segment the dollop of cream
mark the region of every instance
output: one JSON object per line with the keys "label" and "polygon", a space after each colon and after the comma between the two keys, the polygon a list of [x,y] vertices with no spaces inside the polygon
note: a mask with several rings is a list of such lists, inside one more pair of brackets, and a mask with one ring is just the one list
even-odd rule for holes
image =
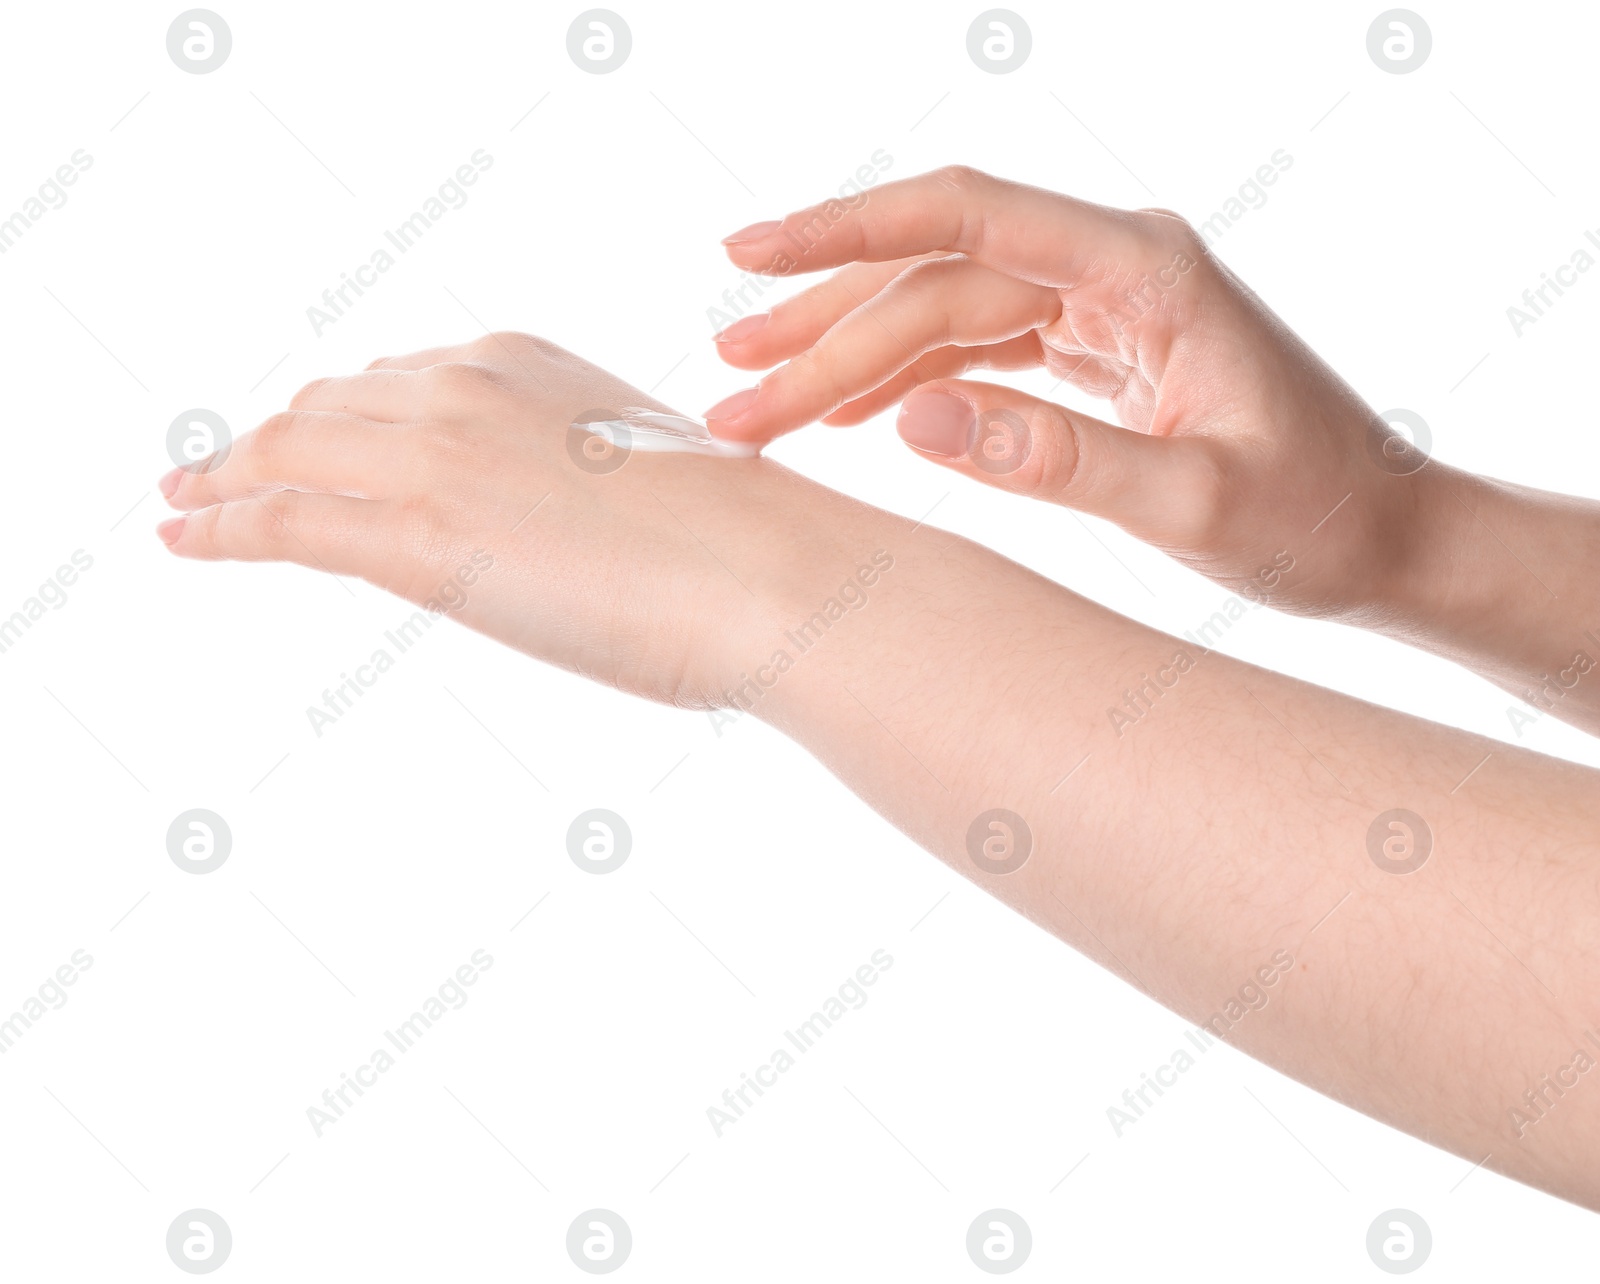
{"label": "dollop of cream", "polygon": [[714,438],[703,423],[683,416],[633,407],[623,407],[615,418],[573,423],[572,427],[603,438],[618,448],[633,451],[689,453],[728,458],[748,458],[758,455],[761,447],[758,443],[737,442]]}

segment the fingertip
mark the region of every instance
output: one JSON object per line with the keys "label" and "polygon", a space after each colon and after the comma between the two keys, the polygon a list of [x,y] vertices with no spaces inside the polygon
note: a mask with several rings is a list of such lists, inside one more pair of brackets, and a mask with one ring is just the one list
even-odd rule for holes
{"label": "fingertip", "polygon": [[946,459],[960,458],[969,454],[976,437],[978,426],[976,406],[970,399],[952,390],[953,385],[925,385],[914,390],[903,400],[896,424],[898,434],[906,444],[922,453]]}
{"label": "fingertip", "polygon": [[187,514],[161,522],[156,528],[156,532],[163,542],[169,549],[173,548],[181,536],[187,523]]}
{"label": "fingertip", "polygon": [[713,337],[718,356],[726,363],[738,369],[761,369],[771,364],[768,328],[771,317],[767,312],[738,319]]}
{"label": "fingertip", "polygon": [[738,391],[709,408],[703,415],[713,436],[721,436],[733,439],[744,439],[744,435],[737,431],[750,416],[750,412],[759,394],[759,386]]}
{"label": "fingertip", "polygon": [[747,342],[761,333],[767,326],[771,318],[769,313],[764,312],[743,317],[735,321],[713,337],[718,344],[738,344]]}
{"label": "fingertip", "polygon": [[719,343],[716,350],[719,357],[728,366],[741,371],[761,371],[772,365],[772,361],[758,348],[754,351],[750,351],[741,346],[727,346]]}
{"label": "fingertip", "polygon": [[720,242],[725,246],[732,248],[743,248],[760,242],[766,239],[781,227],[781,220],[765,220],[754,223],[725,236]]}

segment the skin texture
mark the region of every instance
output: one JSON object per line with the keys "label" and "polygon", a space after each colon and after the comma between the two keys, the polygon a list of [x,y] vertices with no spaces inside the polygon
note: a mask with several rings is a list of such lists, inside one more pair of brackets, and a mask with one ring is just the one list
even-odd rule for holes
{"label": "skin texture", "polygon": [[[1595,733],[1600,724],[1600,504],[1481,478],[1428,459],[1392,430],[1219,260],[1185,221],[1164,210],[1114,210],[956,167],[879,187],[852,202],[832,200],[727,237],[729,258],[746,271],[786,275],[838,268],[827,280],[761,316],[744,318],[717,337],[723,359],[742,369],[779,368],[706,413],[715,435],[762,442],[813,421],[854,425],[900,402],[900,435],[927,458],[982,482],[1108,518],[1233,592],[1253,588],[1279,609],[1375,629],[1469,666],[1528,703]],[[1003,387],[959,378],[972,369],[1033,366],[1110,403],[1120,427]],[[1294,571],[1266,587],[1260,575],[1286,552]]]}
{"label": "skin texture", "polygon": [[[1600,774],[1372,706],[1193,647],[1114,614],[971,542],[863,505],[766,460],[630,455],[608,472],[569,451],[569,424],[583,411],[612,404],[660,405],[568,352],[529,336],[492,335],[467,345],[378,362],[365,373],[314,383],[216,463],[162,479],[177,517],[160,529],[173,552],[186,558],[290,561],[361,578],[422,604],[475,555],[491,560],[455,611],[463,622],[531,655],[651,698],[690,707],[739,706],[792,736],[905,833],[999,898],[1189,1019],[1319,1090],[1459,1155],[1600,1211],[1600,1069],[1570,1070],[1600,1015]],[[1266,1005],[1230,1017],[1228,1004],[1286,954]],[[1107,715],[1142,683],[1145,709],[1128,725]],[[1432,842],[1426,862],[1402,875],[1396,861]],[[1415,814],[1398,830],[1378,820],[1395,807]],[[1000,874],[991,858],[1027,852],[1019,867]],[[1023,818],[994,828],[984,816],[999,807]],[[849,584],[860,605],[828,617]],[[789,636],[808,624],[817,634],[801,653]]]}

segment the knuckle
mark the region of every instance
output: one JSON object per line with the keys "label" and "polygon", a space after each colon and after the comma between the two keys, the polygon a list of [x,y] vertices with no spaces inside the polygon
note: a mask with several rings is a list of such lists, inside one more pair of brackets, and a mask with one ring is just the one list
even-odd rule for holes
{"label": "knuckle", "polygon": [[965,255],[955,254],[938,257],[919,258],[909,263],[890,284],[892,289],[921,293],[933,291],[943,287],[953,276],[958,276],[969,261]]}
{"label": "knuckle", "polygon": [[506,331],[493,331],[477,337],[466,345],[466,350],[474,355],[481,356],[499,352],[508,347],[514,347],[522,337],[514,332]]}
{"label": "knuckle", "polygon": [[846,390],[842,387],[837,370],[826,345],[818,345],[796,355],[782,372],[780,383],[807,390],[807,402],[825,403],[829,411],[841,405],[846,398]]}
{"label": "knuckle", "polygon": [[471,467],[475,457],[481,456],[483,443],[478,432],[472,428],[470,417],[431,418],[418,426],[410,437],[415,460],[427,477],[435,478],[459,476]]}
{"label": "knuckle", "polygon": [[184,467],[178,472],[177,483],[169,501],[176,507],[193,509],[197,499],[208,492],[207,474],[191,471],[191,467]]}
{"label": "knuckle", "polygon": [[186,552],[201,558],[213,558],[217,556],[217,521],[219,510],[215,505],[189,513],[183,529],[182,540]]}
{"label": "knuckle", "polygon": [[296,506],[288,495],[271,501],[244,502],[245,529],[243,533],[248,545],[270,558],[281,559],[299,545],[292,524],[297,519]]}
{"label": "knuckle", "polygon": [[436,503],[427,494],[416,494],[397,500],[394,505],[393,516],[398,545],[405,550],[410,558],[423,563],[431,563],[446,543],[442,531],[442,518]]}
{"label": "knuckle", "polygon": [[1222,547],[1234,519],[1236,504],[1231,501],[1225,466],[1209,452],[1197,452],[1186,472],[1185,480],[1172,488],[1172,513],[1178,536],[1189,548],[1206,549]]}
{"label": "knuckle", "polygon": [[444,409],[462,401],[472,405],[497,387],[494,377],[485,366],[471,362],[446,362],[426,368],[422,373],[422,380],[430,410]]}
{"label": "knuckle", "polygon": [[1148,238],[1171,258],[1181,254],[1195,262],[1201,261],[1207,251],[1204,239],[1187,219],[1173,211],[1162,209],[1145,209],[1137,212],[1136,217]]}
{"label": "knuckle", "polygon": [[909,314],[936,347],[949,342],[953,321],[951,292],[967,269],[969,261],[965,255],[953,255],[938,258],[920,259],[908,265],[884,291],[884,302]]}
{"label": "knuckle", "polygon": [[327,378],[319,378],[312,380],[300,388],[290,400],[290,407],[294,409],[301,408],[323,388],[331,381]]}
{"label": "knuckle", "polygon": [[538,336],[519,331],[504,330],[487,333],[468,344],[468,350],[479,356],[502,356],[509,352],[541,352],[554,348],[549,341]]}
{"label": "knuckle", "polygon": [[1077,491],[1083,464],[1082,439],[1070,414],[1059,406],[1040,406],[1027,419],[1029,458],[1019,477],[1026,487],[1062,502],[1069,500]]}
{"label": "knuckle", "polygon": [[273,460],[281,457],[295,435],[301,420],[299,411],[287,410],[271,415],[257,427],[252,435],[251,445],[254,453],[263,460]]}
{"label": "knuckle", "polygon": [[933,176],[940,185],[959,194],[969,195],[978,192],[993,181],[992,177],[985,172],[966,164],[951,164],[934,171]]}

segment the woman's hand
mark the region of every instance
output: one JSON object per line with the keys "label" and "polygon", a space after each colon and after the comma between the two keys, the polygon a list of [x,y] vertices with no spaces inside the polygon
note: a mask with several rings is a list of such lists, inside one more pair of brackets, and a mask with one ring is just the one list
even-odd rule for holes
{"label": "woman's hand", "polygon": [[[857,424],[903,399],[899,431],[908,444],[939,462],[984,482],[1101,515],[1233,589],[1274,570],[1272,601],[1299,611],[1345,616],[1382,601],[1397,563],[1406,561],[1418,500],[1413,453],[1217,259],[1184,220],[1168,212],[1113,210],[962,169],[949,169],[875,189],[854,210],[818,206],[728,238],[729,257],[746,270],[801,272],[846,265],[829,280],[775,308],[766,319],[745,318],[717,337],[724,360],[747,370],[788,362],[762,381],[757,395],[737,394],[708,414],[718,435],[763,440],[819,419],[836,425]],[[970,369],[1039,366],[1115,407],[1120,428],[1003,387],[958,379]],[[1374,462],[1366,446],[1374,434],[1389,438],[1388,469]]]}
{"label": "woman's hand", "polygon": [[[706,414],[718,436],[764,441],[815,420],[853,425],[900,401],[899,434],[926,457],[982,482],[1102,516],[1232,590],[1292,611],[1380,629],[1474,667],[1528,702],[1600,730],[1600,672],[1577,692],[1575,679],[1600,666],[1600,506],[1477,478],[1430,460],[1377,414],[1214,256],[1187,222],[1164,210],[1120,211],[955,167],[875,189],[853,208],[834,200],[734,234],[725,240],[733,262],[751,272],[786,274],[840,268],[831,278],[760,316],[741,319],[716,338],[723,359],[745,370],[787,363]],[[1114,406],[1120,427],[1001,386],[959,379],[969,369],[1040,367]]]}
{"label": "woman's hand", "polygon": [[880,523],[896,520],[826,491],[769,461],[625,452],[568,425],[591,411],[667,407],[552,343],[521,334],[494,334],[465,345],[375,362],[363,373],[317,381],[219,457],[162,479],[170,504],[188,514],[163,524],[160,533],[175,553],[190,558],[288,561],[364,579],[415,603],[456,614],[463,622],[533,656],[657,700],[697,706],[724,704],[754,668],[771,656],[780,634],[871,556]]}

